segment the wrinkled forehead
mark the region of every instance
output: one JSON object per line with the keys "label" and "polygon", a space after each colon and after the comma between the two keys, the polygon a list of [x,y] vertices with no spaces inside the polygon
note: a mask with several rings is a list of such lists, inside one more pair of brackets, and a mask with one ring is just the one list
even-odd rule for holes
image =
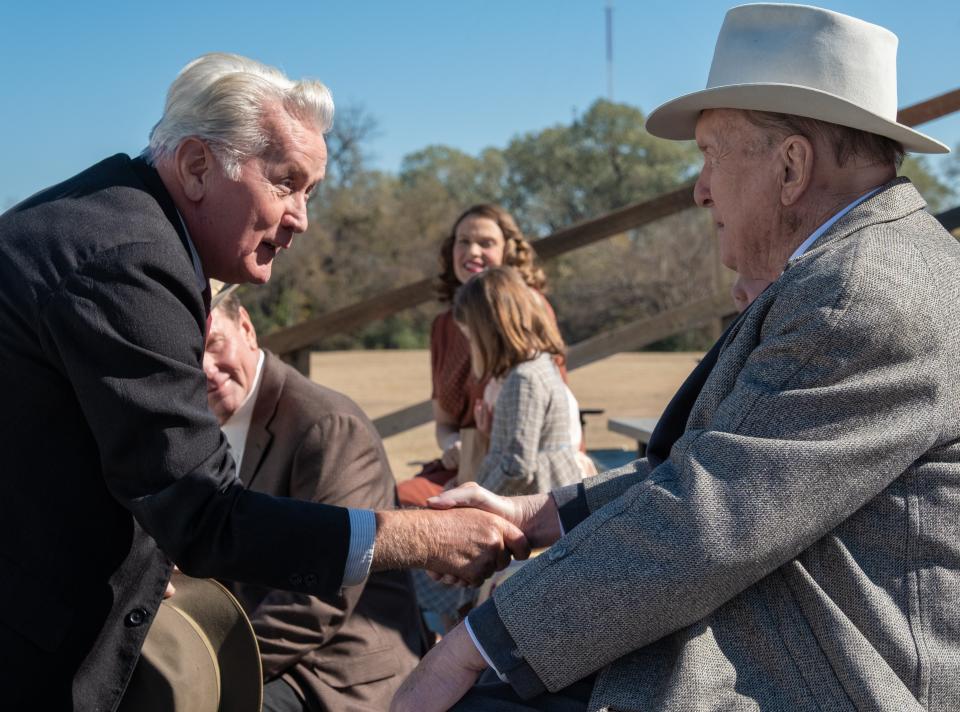
{"label": "wrinkled forehead", "polygon": [[268,144],[260,158],[271,163],[285,163],[296,162],[312,173],[324,173],[327,157],[326,144],[322,132],[316,124],[308,119],[303,119],[276,105],[265,110],[261,122]]}
{"label": "wrinkled forehead", "polygon": [[748,120],[746,112],[738,109],[707,109],[702,111],[697,121],[695,132],[695,137],[697,144],[701,151],[721,143],[728,147],[743,146],[753,146],[758,143],[767,143],[768,131]]}

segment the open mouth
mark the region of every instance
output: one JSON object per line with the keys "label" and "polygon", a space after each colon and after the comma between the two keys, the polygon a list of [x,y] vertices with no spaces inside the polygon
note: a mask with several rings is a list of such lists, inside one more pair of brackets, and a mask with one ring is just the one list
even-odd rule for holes
{"label": "open mouth", "polygon": [[477,262],[468,262],[463,264],[464,270],[471,273],[477,273],[481,272],[485,269],[485,265],[481,262]]}

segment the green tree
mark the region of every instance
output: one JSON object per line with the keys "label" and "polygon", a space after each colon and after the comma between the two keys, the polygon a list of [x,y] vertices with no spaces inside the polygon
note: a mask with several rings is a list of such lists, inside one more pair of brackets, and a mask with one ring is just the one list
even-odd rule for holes
{"label": "green tree", "polygon": [[951,187],[940,180],[931,170],[927,159],[922,156],[909,155],[905,159],[900,169],[899,174],[910,178],[917,189],[928,203],[929,209],[933,214],[950,207],[951,200],[955,199],[955,194]]}
{"label": "green tree", "polygon": [[638,108],[599,99],[581,116],[568,125],[560,125],[514,138],[504,152],[507,168],[507,179],[503,199],[507,207],[518,215],[527,229],[543,234],[665,192],[690,177],[699,155],[691,144],[664,141],[650,136],[643,128],[645,116]]}

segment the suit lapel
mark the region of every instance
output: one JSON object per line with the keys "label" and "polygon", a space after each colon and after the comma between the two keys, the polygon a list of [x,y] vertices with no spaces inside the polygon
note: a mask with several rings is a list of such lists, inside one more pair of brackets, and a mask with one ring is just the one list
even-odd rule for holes
{"label": "suit lapel", "polygon": [[658,421],[647,446],[646,455],[652,467],[656,467],[666,460],[674,443],[686,429],[688,419],[694,405],[722,350],[735,336],[749,307],[733,321],[684,382],[671,400]]}
{"label": "suit lapel", "polygon": [[239,476],[244,485],[249,488],[259,472],[260,466],[273,438],[270,427],[275,415],[285,378],[283,369],[277,368],[276,359],[271,353],[264,351],[265,356],[260,385],[245,443],[243,460]]}

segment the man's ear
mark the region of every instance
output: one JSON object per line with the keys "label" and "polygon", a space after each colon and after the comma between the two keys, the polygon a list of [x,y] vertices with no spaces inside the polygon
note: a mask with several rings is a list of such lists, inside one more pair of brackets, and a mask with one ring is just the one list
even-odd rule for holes
{"label": "man's ear", "polygon": [[239,306],[239,317],[240,327],[248,347],[252,350],[259,349],[258,345],[257,334],[247,311],[243,306]]}
{"label": "man's ear", "polygon": [[781,178],[781,201],[783,206],[789,206],[797,203],[807,190],[812,180],[814,164],[814,152],[812,143],[806,137],[799,135],[792,135],[785,138],[780,147],[780,152],[783,172]]}
{"label": "man's ear", "polygon": [[175,174],[182,188],[184,194],[190,201],[199,202],[204,196],[209,186],[209,181],[213,171],[218,169],[213,156],[207,144],[198,138],[190,137],[180,143],[175,152],[174,161]]}

